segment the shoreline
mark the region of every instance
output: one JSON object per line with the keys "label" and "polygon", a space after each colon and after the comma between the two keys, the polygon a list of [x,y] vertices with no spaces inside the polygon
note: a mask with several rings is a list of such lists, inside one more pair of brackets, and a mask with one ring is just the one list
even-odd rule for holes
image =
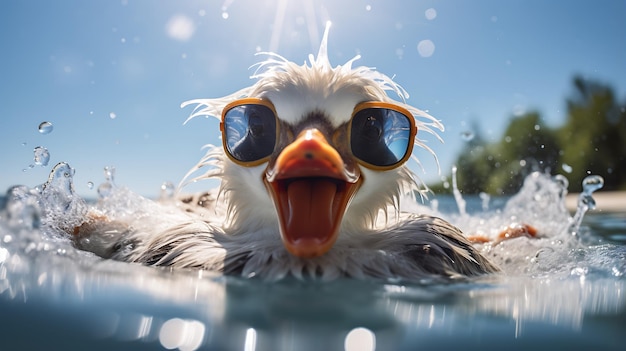
{"label": "shoreline", "polygon": [[[592,193],[592,196],[596,202],[596,208],[589,212],[626,212],[626,191],[600,191],[602,190]],[[567,194],[565,202],[566,206],[569,211],[576,212],[579,193]]]}

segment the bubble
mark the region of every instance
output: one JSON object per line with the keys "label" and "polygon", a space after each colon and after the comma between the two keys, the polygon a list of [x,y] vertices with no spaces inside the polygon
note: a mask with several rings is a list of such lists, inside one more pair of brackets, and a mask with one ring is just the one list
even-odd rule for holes
{"label": "bubble", "polygon": [[50,158],[50,155],[47,149],[43,147],[39,146],[34,149],[34,162],[36,165],[43,166],[47,166]]}
{"label": "bubble", "polygon": [[367,11],[371,11],[371,4],[370,6],[369,4],[365,6],[365,10]]}
{"label": "bubble", "polygon": [[435,9],[434,8],[430,8],[425,11],[425,16],[427,20],[432,20],[436,18],[437,17],[437,13]]}
{"label": "bubble", "polygon": [[427,39],[419,42],[417,46],[418,53],[423,57],[429,57],[433,55],[435,50],[435,46],[433,42],[431,40]]}
{"label": "bubble", "polygon": [[474,139],[475,135],[472,131],[465,131],[461,133],[461,137],[464,141],[468,142]]}
{"label": "bubble", "polygon": [[221,17],[225,20],[229,18],[229,13],[227,12],[222,12]]}
{"label": "bubble", "polygon": [[563,163],[561,167],[562,167],[563,171],[565,171],[567,173],[571,173],[573,170],[573,168],[569,165],[565,163]]}
{"label": "bubble", "polygon": [[52,132],[53,128],[53,126],[51,122],[46,121],[39,123],[38,129],[39,133],[44,134],[48,134]]}
{"label": "bubble", "polygon": [[109,116],[111,119],[115,119],[117,117],[116,113],[112,112],[111,113],[110,111]]}
{"label": "bubble", "polygon": [[87,186],[89,189],[93,189],[94,187],[94,183],[92,181],[88,181],[90,182],[87,182]]}

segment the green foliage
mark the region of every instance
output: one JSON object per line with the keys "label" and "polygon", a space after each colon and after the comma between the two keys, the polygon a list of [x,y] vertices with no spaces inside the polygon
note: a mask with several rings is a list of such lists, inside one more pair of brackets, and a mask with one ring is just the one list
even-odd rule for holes
{"label": "green foliage", "polygon": [[[525,176],[532,172],[537,171],[554,174],[562,174],[568,178],[570,191],[580,191],[583,178],[590,174],[598,174],[605,178],[605,189],[626,189],[626,103],[619,104],[610,87],[575,76],[573,83],[575,91],[567,101],[567,114],[565,124],[559,128],[551,129],[543,122],[539,112],[534,111],[512,118],[502,137],[496,142],[488,143],[479,135],[469,142],[456,160],[458,186],[465,193],[477,193],[483,191],[493,194],[512,194],[519,190]],[[429,186],[435,191],[445,191],[440,183]]]}

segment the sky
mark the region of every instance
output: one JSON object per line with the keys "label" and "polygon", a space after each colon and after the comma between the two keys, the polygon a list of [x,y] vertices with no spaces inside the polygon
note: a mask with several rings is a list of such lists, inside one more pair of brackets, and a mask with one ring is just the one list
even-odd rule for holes
{"label": "sky", "polygon": [[[444,123],[443,144],[428,135],[419,135],[438,154],[441,170],[427,152],[416,149],[413,154],[421,160],[422,168],[414,161],[407,163],[425,182],[433,182],[450,173],[454,161],[467,142],[463,135],[479,133],[488,139],[497,140],[512,117],[528,111],[539,111],[547,124],[554,127],[564,123],[566,98],[571,95],[574,74],[610,85],[622,101],[626,100],[626,0],[579,0],[557,1],[529,0],[419,1],[347,0],[173,1],[135,0],[3,0],[0,9],[0,192],[17,184],[33,187],[45,182],[52,167],[59,162],[68,162],[75,170],[75,190],[84,197],[97,197],[97,186],[105,180],[104,167],[115,167],[115,183],[147,197],[158,196],[163,182],[178,183],[204,154],[204,144],[220,145],[218,119],[194,119],[183,125],[192,108],[180,109],[180,104],[189,99],[222,97],[252,84],[250,66],[264,59],[256,53],[272,51],[302,65],[311,53],[317,52],[326,21],[332,22],[328,45],[331,65],[342,65],[358,54],[362,57],[355,64],[374,68],[396,80],[409,94],[408,103],[428,112]],[[34,148],[46,148],[50,156],[48,166],[34,164]],[[200,183],[187,188],[189,192],[214,187],[215,183]],[[53,130],[45,135],[37,130],[41,122],[51,122]]]}

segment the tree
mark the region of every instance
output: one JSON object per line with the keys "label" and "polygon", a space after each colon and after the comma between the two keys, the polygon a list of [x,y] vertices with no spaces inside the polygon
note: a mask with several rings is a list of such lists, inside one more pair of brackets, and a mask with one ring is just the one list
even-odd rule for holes
{"label": "tree", "polygon": [[[626,116],[626,103],[619,104],[615,97],[612,89],[608,86],[576,76],[573,81],[574,93],[567,101],[567,114],[565,124],[561,127],[553,130],[546,126],[538,112],[532,112],[512,118],[500,140],[489,144],[478,134],[458,156],[456,163],[458,169],[457,176],[459,188],[466,193],[476,193],[483,191],[494,194],[511,194],[519,190],[526,175],[534,171],[565,175],[570,185],[569,191],[582,191],[582,180],[589,174],[601,175],[605,180],[605,190],[626,189]],[[435,185],[432,189],[441,189]]]}
{"label": "tree", "polygon": [[623,166],[626,162],[626,104],[619,105],[611,88],[607,86],[575,76],[574,81],[575,92],[567,101],[567,119],[565,124],[559,131],[559,139],[562,146],[562,161],[566,169],[571,169],[571,173],[566,175],[570,183],[570,189],[574,191],[581,191],[581,181],[589,174],[597,174],[603,176],[605,180],[605,189],[617,189],[626,187],[626,171]]}

